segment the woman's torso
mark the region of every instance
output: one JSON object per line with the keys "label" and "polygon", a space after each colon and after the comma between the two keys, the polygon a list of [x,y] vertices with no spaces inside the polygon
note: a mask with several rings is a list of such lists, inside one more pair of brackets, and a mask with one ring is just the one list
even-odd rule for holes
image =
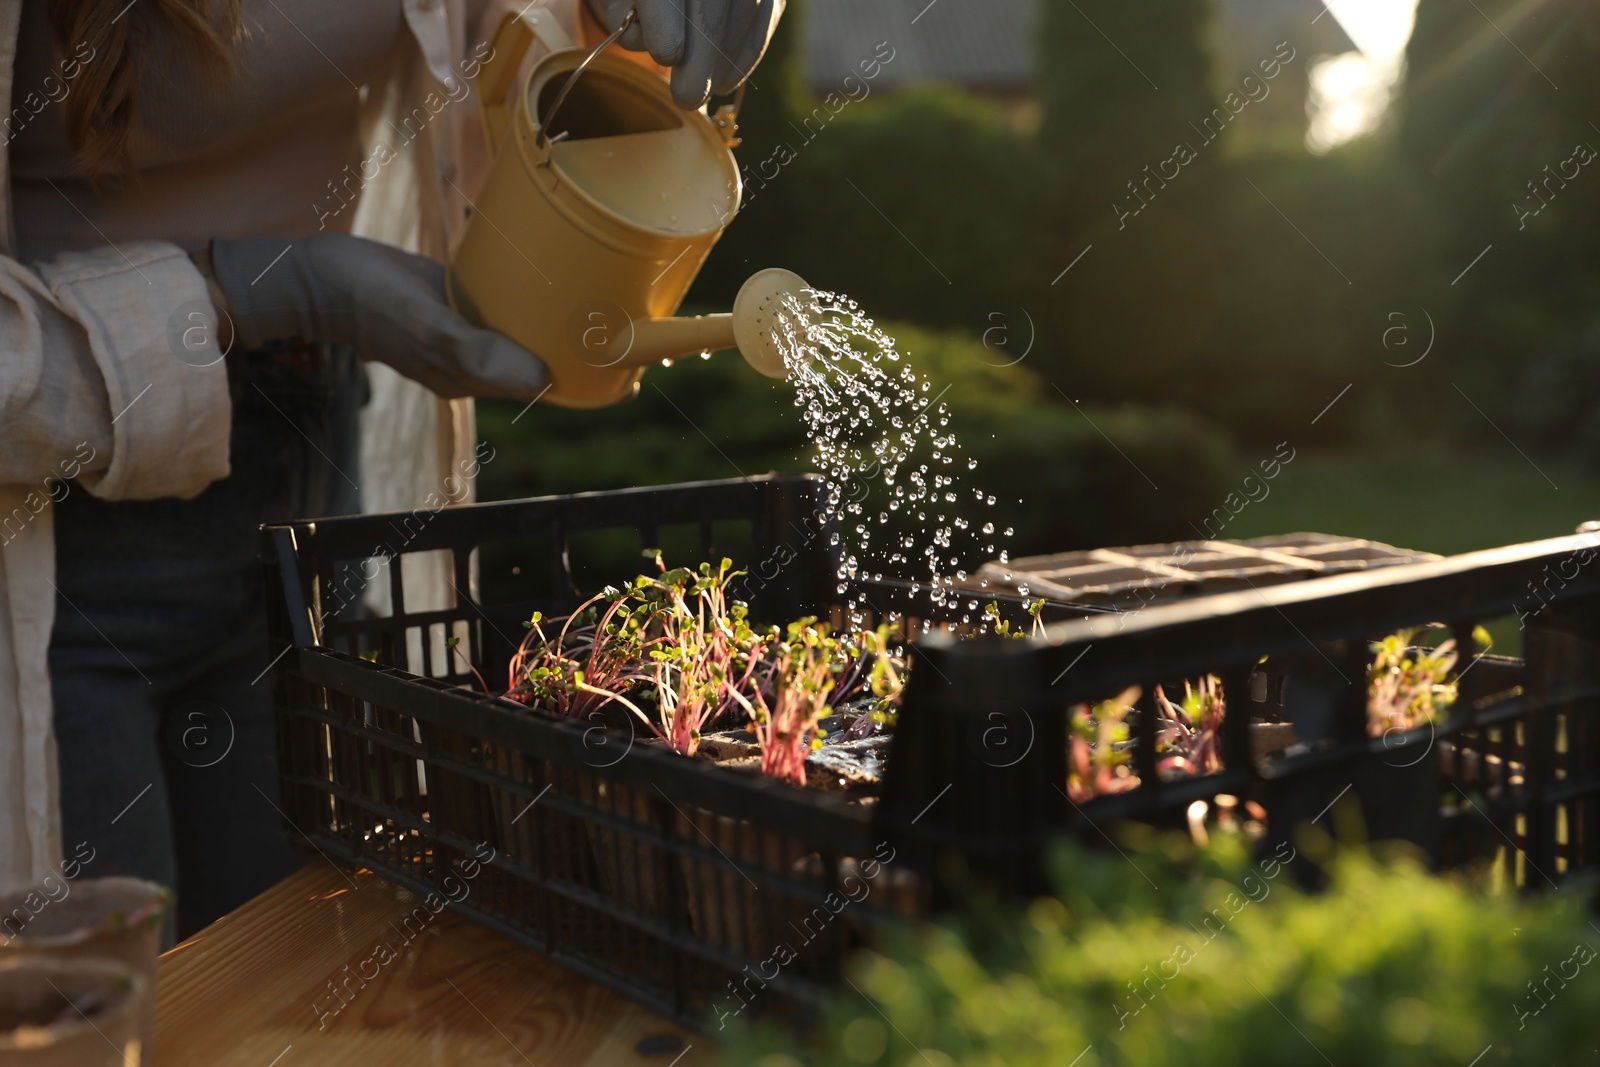
{"label": "woman's torso", "polygon": [[214,236],[304,236],[324,230],[348,231],[354,210],[328,211],[343,202],[332,194],[362,163],[360,116],[365,87],[378,81],[400,46],[403,24],[401,0],[243,0],[245,38],[234,45],[238,65],[231,79],[207,78],[184,42],[162,38],[145,47],[135,96],[136,118],[130,148],[137,179],[92,189],[72,159],[59,102],[30,111],[27,96],[63,98],[80,87],[59,79],[61,54],[50,35],[43,0],[25,2],[14,78],[9,146],[18,258],[33,262],[72,250],[146,239],[169,240],[192,252]]}

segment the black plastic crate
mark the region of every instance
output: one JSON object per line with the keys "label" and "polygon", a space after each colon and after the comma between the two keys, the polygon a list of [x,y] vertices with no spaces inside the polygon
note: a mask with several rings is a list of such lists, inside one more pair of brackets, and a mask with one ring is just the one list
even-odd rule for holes
{"label": "black plastic crate", "polygon": [[[364,865],[414,889],[448,896],[459,911],[686,1024],[702,1026],[749,1001],[764,1008],[803,1008],[817,1001],[846,953],[889,916],[928,913],[926,882],[894,856],[870,805],[691,762],[648,742],[641,727],[560,720],[482,694],[474,667],[499,690],[529,614],[563,615],[608,581],[621,584],[642,570],[641,548],[662,547],[676,564],[729,555],[748,572],[737,589],[758,619],[781,622],[805,615],[839,616],[841,596],[822,480],[810,475],[765,477],[291,524],[264,530],[278,660],[275,677],[283,803],[293,835],[335,858]],[[877,615],[920,630],[925,615],[905,583],[855,585]],[[447,578],[449,603],[421,603],[414,574]],[[1021,623],[1028,617],[1020,598],[1000,597],[1007,615]],[[368,589],[387,593],[388,610],[370,610]]]}
{"label": "black plastic crate", "polygon": [[[1600,568],[1592,565],[1600,537],[1592,533],[1226,595],[1053,625],[1044,643],[959,642],[937,634],[920,642],[913,682],[889,758],[892,773],[880,816],[912,867],[932,872],[935,905],[948,897],[940,857],[955,852],[980,870],[987,861],[1014,890],[1042,887],[1029,838],[1040,843],[1063,830],[1109,844],[1108,827],[1125,819],[1181,829],[1196,801],[1211,803],[1221,794],[1260,803],[1267,813],[1262,848],[1294,840],[1308,821],[1334,833],[1333,806],[1346,799],[1356,807],[1365,840],[1408,841],[1437,869],[1496,864],[1511,883],[1532,890],[1554,886],[1575,871],[1600,868]],[[1216,674],[1231,697],[1223,729],[1224,769],[1206,776],[1164,781],[1154,768],[1156,717],[1143,714],[1134,725],[1138,789],[1076,805],[1058,788],[1067,773],[1061,742],[1065,709],[1141,685],[1148,702],[1152,685]],[[1381,737],[1368,737],[1366,672],[1371,642],[1404,628],[1441,623],[1457,641],[1459,697],[1441,721]],[[1522,657],[1474,654],[1474,626],[1510,616],[1520,620]],[[1265,720],[1288,721],[1308,743],[1265,762],[1254,757],[1251,733]],[[974,740],[998,728],[1022,750],[1005,760]]]}
{"label": "black plastic crate", "polygon": [[[264,530],[273,626],[283,803],[293,834],[333,858],[366,866],[422,893],[439,893],[465,915],[693,1027],[710,1027],[746,1007],[805,1011],[825,994],[846,954],[895,916],[929,916],[976,878],[1008,894],[1043,888],[1039,861],[1049,841],[1066,833],[1103,845],[1120,819],[1182,828],[1191,805],[1226,793],[1266,805],[1268,845],[1350,793],[1360,804],[1371,836],[1412,839],[1442,866],[1501,857],[1524,885],[1598,862],[1600,738],[1594,726],[1600,578],[1579,567],[1529,629],[1529,662],[1463,659],[1463,695],[1449,721],[1405,739],[1365,737],[1365,643],[1403,626],[1443,621],[1464,637],[1476,621],[1509,613],[1539,575],[1600,538],[1571,538],[1124,613],[1052,605],[1050,641],[956,642],[937,632],[920,640],[879,798],[864,800],[788,786],[676,756],[632,733],[544,715],[483,695],[472,669],[482,670],[498,690],[529,613],[564,614],[601,585],[638,574],[640,547],[667,547],[676,563],[729,554],[751,573],[743,591],[759,619],[838,614],[841,594],[819,478],[769,477],[299,523]],[[1224,732],[1225,769],[1208,776],[1164,783],[1143,756],[1139,789],[1075,806],[1066,796],[1066,715],[1077,703],[1214,671],[1251,715],[1230,714]],[[876,616],[897,617],[915,635],[940,617],[902,583],[855,583],[850,592]],[[1288,718],[1316,744],[1267,763],[1251,754],[1251,719]],[[405,576],[434,569],[454,590],[449,603],[422,603]],[[363,608],[362,588],[387,589],[389,611]],[[1138,719],[1142,752],[1153,752],[1153,715]],[[1023,619],[1022,601],[1000,597],[1003,614]]]}

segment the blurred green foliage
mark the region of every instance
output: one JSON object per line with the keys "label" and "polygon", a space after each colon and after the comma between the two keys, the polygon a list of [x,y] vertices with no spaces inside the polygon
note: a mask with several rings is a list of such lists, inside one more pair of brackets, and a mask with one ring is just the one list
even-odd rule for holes
{"label": "blurred green foliage", "polygon": [[[1130,405],[1075,406],[1024,364],[1007,366],[1004,351],[970,335],[884,323],[908,358],[930,381],[934,394],[946,390],[954,413],[952,422],[966,454],[980,463],[970,480],[1003,502],[996,513],[1001,525],[1014,525],[1013,553],[1157,539],[1179,519],[1199,522],[1225,493],[1232,452],[1226,438],[1177,408]],[[646,376],[638,398],[598,419],[593,413],[489,402],[479,404],[480,434],[497,445],[496,458],[482,468],[478,488],[485,499],[620,488],[636,484],[747,476],[767,471],[815,470],[790,387],[755,375],[736,357],[690,360]],[[1072,501],[1097,501],[1094,509],[1070,506]],[[883,506],[869,496],[869,511]]]}
{"label": "blurred green foliage", "polygon": [[[753,268],[785,265],[821,288],[852,294],[874,315],[982,331],[990,311],[1012,308],[1046,252],[1040,227],[1017,224],[1019,208],[1047,202],[1030,144],[1010,129],[994,104],[949,88],[928,86],[888,96],[870,95],[846,106],[823,127],[816,119],[790,133],[793,161],[753,197],[752,211],[762,208],[769,193],[803,197],[790,209],[782,236],[761,246],[762,259],[751,258],[720,287],[726,301]],[[718,259],[745,242],[734,227],[713,257]],[[719,281],[711,274],[697,294]]]}
{"label": "blurred green foliage", "polygon": [[1478,10],[1444,0],[1421,0],[1408,56],[1410,72],[1399,108],[1398,156],[1419,177],[1448,220],[1445,275],[1452,278],[1490,245],[1494,246],[1459,283],[1462,313],[1441,321],[1440,346],[1452,351],[1462,386],[1513,437],[1547,453],[1560,452],[1590,463],[1600,460],[1595,424],[1600,407],[1600,382],[1595,373],[1600,277],[1593,236],[1600,223],[1600,166],[1564,164],[1581,144],[1600,150],[1600,8],[1580,0],[1551,0],[1535,4],[1498,0],[1482,0]]}
{"label": "blurred green foliage", "polygon": [[1187,125],[1208,115],[1217,102],[1204,36],[1211,5],[1193,0],[1146,0],[1138,5],[1105,0],[1079,0],[1077,4],[1040,3],[1037,33],[1037,90],[1043,109],[1037,147],[1053,193],[1037,206],[1059,231],[1082,231],[1090,219],[1107,218],[1110,201],[1127,193],[1124,183],[1142,178],[1142,169],[1170,156],[1176,141],[1195,139]]}
{"label": "blurred green foliage", "polygon": [[[1212,0],[1079,0],[1039,5],[1036,123],[977,96],[929,84],[891,92],[868,78],[813,99],[800,81],[802,4],[793,2],[740,116],[748,203],[714,251],[686,305],[692,311],[725,309],[752,270],[780,264],[896,323],[914,362],[951,390],[956,430],[984,464],[977,478],[1015,506],[1021,552],[1188,536],[1257,454],[1281,441],[1398,456],[1441,445],[1514,458],[1501,431],[1530,455],[1589,465],[1600,460],[1600,272],[1591,245],[1600,214],[1600,166],[1547,189],[1548,204],[1519,231],[1518,206],[1542,203],[1529,188],[1586,142],[1600,145],[1600,9],[1588,0],[1421,0],[1403,88],[1378,132],[1319,157],[1278,133],[1258,137],[1242,122],[1208,138],[1199,127],[1239,84],[1207,51]],[[640,399],[599,415],[535,409],[513,427],[509,408],[483,404],[484,431],[515,454],[485,475],[485,495],[518,495],[809,467],[788,395],[727,357],[647,374]],[[1290,32],[1276,93],[1303,82],[1315,58]],[[1196,154],[1171,181],[1143,184],[1181,142]],[[1020,358],[1027,375],[990,376],[991,365]],[[863,40],[861,59],[882,53]]]}
{"label": "blurred green foliage", "polygon": [[1600,1020],[1591,1009],[1600,941],[1581,901],[1567,894],[1525,899],[1435,875],[1404,859],[1347,854],[1333,862],[1326,891],[1309,896],[1293,884],[1312,859],[1289,850],[1252,861],[1239,841],[1222,838],[1198,856],[1175,840],[1128,857],[1070,849],[1057,859],[1059,898],[1043,898],[1023,910],[976,908],[965,918],[899,933],[881,953],[857,957],[851,987],[841,987],[808,1048],[782,1033],[730,1025],[725,1063],[758,1067],[875,1065],[961,1067],[1281,1067],[1319,1063],[1456,1067],[1579,1062],[1600,1039]]}

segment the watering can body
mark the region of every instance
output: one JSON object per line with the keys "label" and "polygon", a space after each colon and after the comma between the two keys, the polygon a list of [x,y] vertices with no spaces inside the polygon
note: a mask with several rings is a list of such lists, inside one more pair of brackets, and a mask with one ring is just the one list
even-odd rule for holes
{"label": "watering can body", "polygon": [[[740,176],[731,152],[732,113],[713,119],[674,107],[666,81],[618,55],[573,49],[545,10],[535,7],[505,17],[495,36],[493,53],[479,74],[479,95],[494,160],[447,274],[451,302],[470,319],[515,339],[546,362],[552,383],[543,400],[579,409],[603,406],[633,396],[644,367],[663,358],[730,346],[735,342],[729,315],[671,318],[740,201]],[[532,66],[507,107],[508,84],[534,38],[554,49]]]}

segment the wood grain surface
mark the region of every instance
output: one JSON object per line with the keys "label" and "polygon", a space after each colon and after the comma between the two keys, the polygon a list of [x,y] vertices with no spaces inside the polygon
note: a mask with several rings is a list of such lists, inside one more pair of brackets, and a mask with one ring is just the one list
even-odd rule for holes
{"label": "wood grain surface", "polygon": [[295,1067],[310,1064],[388,1067],[479,1064],[543,1067],[697,1067],[715,1062],[709,1042],[447,910],[433,915],[418,896],[364,870],[342,870],[320,859],[162,956],[158,972],[156,1033],[150,1063],[157,1067]]}

